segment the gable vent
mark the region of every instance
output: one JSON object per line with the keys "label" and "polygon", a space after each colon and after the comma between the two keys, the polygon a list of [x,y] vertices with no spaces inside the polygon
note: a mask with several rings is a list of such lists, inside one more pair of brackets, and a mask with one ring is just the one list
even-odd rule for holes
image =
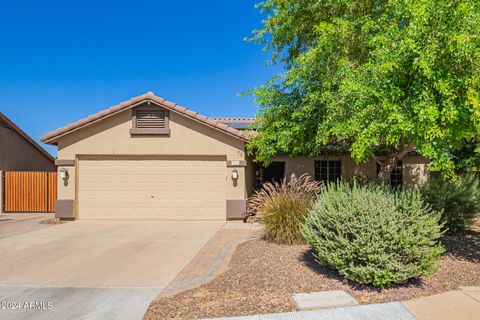
{"label": "gable vent", "polygon": [[136,110],[136,127],[140,129],[159,128],[167,128],[166,119],[166,110],[159,109],[157,110]]}

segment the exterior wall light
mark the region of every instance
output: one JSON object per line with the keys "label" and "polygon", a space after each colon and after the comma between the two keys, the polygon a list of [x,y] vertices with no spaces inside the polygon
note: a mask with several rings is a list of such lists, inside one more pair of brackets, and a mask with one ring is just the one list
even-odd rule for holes
{"label": "exterior wall light", "polygon": [[236,180],[239,177],[237,168],[233,168],[232,173],[232,179]]}
{"label": "exterior wall light", "polygon": [[67,179],[69,175],[68,170],[68,169],[63,167],[59,170],[60,176],[63,179]]}

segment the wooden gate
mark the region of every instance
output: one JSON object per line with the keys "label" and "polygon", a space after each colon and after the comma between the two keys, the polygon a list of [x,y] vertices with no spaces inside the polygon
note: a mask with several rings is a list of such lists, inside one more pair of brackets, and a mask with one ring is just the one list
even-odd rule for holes
{"label": "wooden gate", "polygon": [[54,212],[54,206],[57,195],[57,172],[5,172],[5,212]]}

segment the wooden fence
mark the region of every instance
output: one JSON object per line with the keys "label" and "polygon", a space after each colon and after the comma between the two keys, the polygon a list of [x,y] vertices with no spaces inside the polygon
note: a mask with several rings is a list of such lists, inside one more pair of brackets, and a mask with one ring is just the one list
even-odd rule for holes
{"label": "wooden fence", "polygon": [[57,172],[5,172],[5,212],[54,212],[54,206],[57,195]]}

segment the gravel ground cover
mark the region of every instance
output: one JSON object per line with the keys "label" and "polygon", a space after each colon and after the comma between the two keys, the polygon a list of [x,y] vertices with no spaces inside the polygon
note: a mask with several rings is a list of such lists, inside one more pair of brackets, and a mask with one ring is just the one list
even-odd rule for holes
{"label": "gravel ground cover", "polygon": [[50,219],[45,219],[40,221],[39,223],[42,224],[51,224],[55,225],[57,224],[61,224],[65,223],[65,221],[61,221],[60,218],[48,218]]}
{"label": "gravel ground cover", "polygon": [[367,285],[361,285],[345,280],[332,269],[319,266],[315,261],[308,246],[290,246],[273,244],[260,239],[249,241],[240,245],[236,250],[227,271],[212,281],[200,287],[154,301],[147,312],[145,319],[192,319],[208,317],[235,316],[277,312],[296,311],[291,295],[295,293],[331,290],[343,290],[355,297],[361,304],[377,303],[410,299],[455,289],[459,286],[480,286],[480,232],[478,228],[457,236],[444,236],[442,240],[447,250],[440,260],[438,271],[433,275],[414,280],[402,285],[381,291]]}

